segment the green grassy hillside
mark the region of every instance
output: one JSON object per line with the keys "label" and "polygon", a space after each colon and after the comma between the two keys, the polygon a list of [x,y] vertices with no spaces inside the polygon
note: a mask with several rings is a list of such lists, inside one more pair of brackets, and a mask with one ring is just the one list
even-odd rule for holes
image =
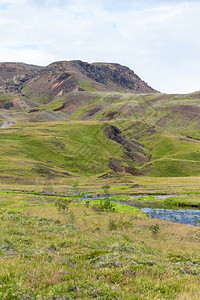
{"label": "green grassy hillside", "polygon": [[[39,176],[53,177],[72,176],[100,176],[111,171],[120,172],[126,172],[137,175],[165,177],[176,176],[198,176],[200,171],[200,152],[199,93],[195,93],[187,95],[170,95],[155,93],[128,93],[96,91],[75,91],[62,96],[59,100],[57,100],[45,105],[37,104],[37,111],[26,109],[22,110],[22,103],[12,98],[13,107],[9,110],[2,109],[0,116],[2,120],[18,122],[14,125],[0,131],[0,164],[1,176],[6,180],[13,178],[26,178],[31,180]],[[121,131],[118,137],[108,138],[105,131],[106,124],[114,126]],[[34,104],[34,99],[30,98],[28,102]]]}
{"label": "green grassy hillside", "polygon": [[[124,168],[136,168],[140,175],[153,176],[198,176],[200,169],[200,142],[196,140],[192,140],[179,135],[175,135],[164,133],[155,133],[150,135],[144,134],[138,140],[143,147],[139,147],[131,149],[124,147],[123,142],[119,143],[106,137],[105,128],[105,123],[98,121],[62,121],[58,122],[24,123],[18,123],[0,131],[0,168],[2,180],[24,180],[28,182],[38,178],[44,177],[51,178],[73,176],[91,176],[95,175],[100,176],[113,170],[113,164],[119,168],[119,172],[123,172]],[[130,130],[125,130],[121,135],[127,138],[126,143],[137,143],[133,136],[138,134],[139,130],[131,135]],[[132,126],[127,120],[118,122],[110,122],[120,128],[120,124]],[[145,124],[140,122],[138,129],[140,124],[142,129],[146,129]],[[135,160],[129,155],[135,155]],[[137,160],[138,157],[143,160]],[[138,151],[143,151],[143,153],[137,152]]]}
{"label": "green grassy hillside", "polygon": [[81,175],[88,176],[86,175],[100,174],[109,171],[108,165],[108,161],[110,157],[120,158],[123,154],[118,144],[106,138],[103,132],[104,123],[96,122],[66,122],[39,123],[29,124],[18,124],[6,129],[2,129],[0,133],[0,168],[2,177],[16,176],[21,177],[33,178],[37,176],[53,176]]}

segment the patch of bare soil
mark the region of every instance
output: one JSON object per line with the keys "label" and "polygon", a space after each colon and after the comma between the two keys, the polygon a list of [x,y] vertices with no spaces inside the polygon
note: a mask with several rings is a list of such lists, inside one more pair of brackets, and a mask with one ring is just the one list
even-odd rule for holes
{"label": "patch of bare soil", "polygon": [[97,106],[90,109],[90,110],[85,113],[80,115],[80,119],[84,120],[88,120],[90,119],[98,113],[102,108],[101,106]]}
{"label": "patch of bare soil", "polygon": [[132,166],[123,166],[123,161],[113,158],[110,158],[109,161],[109,165],[108,163],[109,168],[115,172],[117,172],[128,173],[132,175],[141,175],[141,172],[139,170]]}

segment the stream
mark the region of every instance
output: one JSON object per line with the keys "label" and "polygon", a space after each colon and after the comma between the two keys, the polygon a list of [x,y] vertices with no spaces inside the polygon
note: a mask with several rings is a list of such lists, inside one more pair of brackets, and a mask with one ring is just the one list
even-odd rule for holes
{"label": "stream", "polygon": [[[200,211],[198,208],[190,207],[178,208],[167,204],[161,203],[142,203],[138,201],[130,201],[130,203],[129,204],[127,200],[126,203],[127,205],[131,205],[141,209],[143,211],[148,214],[149,217],[161,219],[187,225],[200,225],[198,221],[199,219],[200,221]],[[125,201],[122,202],[125,203]]]}
{"label": "stream", "polygon": [[[148,215],[149,217],[171,221],[182,224],[200,226],[200,222],[197,220],[200,220],[200,210],[199,208],[189,207],[179,208],[181,207],[172,206],[172,205],[160,202],[151,202],[137,201],[133,199],[134,200],[111,200],[114,202],[121,204],[131,205],[140,209]],[[156,198],[162,200],[168,197],[177,196],[175,195],[158,195],[160,196],[156,196]],[[86,194],[84,199],[102,200],[105,198],[103,197],[96,197],[88,198]],[[137,197],[142,196],[144,195],[137,195]]]}

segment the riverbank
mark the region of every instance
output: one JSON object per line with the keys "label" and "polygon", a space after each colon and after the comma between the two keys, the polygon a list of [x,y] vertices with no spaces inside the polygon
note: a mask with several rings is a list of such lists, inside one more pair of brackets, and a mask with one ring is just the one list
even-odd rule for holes
{"label": "riverbank", "polygon": [[[187,225],[200,226],[200,218],[199,199],[200,195],[167,195],[145,195],[119,195],[111,196],[107,197],[112,206],[117,212],[122,213],[124,212],[129,214],[134,215],[138,207],[142,213],[140,214],[144,213],[150,217],[160,219],[171,221],[178,223]],[[18,191],[0,191],[0,194],[4,195],[6,194],[22,196],[27,196],[42,197],[48,199],[48,201],[54,202],[59,197],[63,201],[68,200],[72,201],[73,195],[60,194],[56,193],[45,193]],[[81,199],[85,200],[89,204],[95,205],[100,207],[105,200],[105,194],[89,193],[85,194],[81,192]]]}
{"label": "riverbank", "polygon": [[[139,197],[126,195],[113,196],[108,199],[114,204],[112,205],[119,205],[123,207],[134,207],[138,208],[149,216],[149,217],[159,219],[166,220],[178,223],[187,225],[200,226],[200,211],[198,203],[190,201],[187,202],[185,199],[183,207],[180,203],[169,201],[170,200],[176,199],[175,195],[172,197],[167,197],[170,195],[163,195],[155,196],[149,195]],[[86,195],[86,199],[92,203],[103,202],[103,197],[94,197],[90,199],[91,195]],[[194,204],[191,207],[190,203]]]}
{"label": "riverbank", "polygon": [[[154,203],[154,204],[158,203],[163,204],[168,204],[173,206],[182,207],[191,207],[200,208],[200,194],[192,194],[188,193],[182,194],[159,194],[161,193],[153,194],[147,194],[130,193],[132,194],[118,195],[111,195],[110,199],[113,200],[119,200],[124,201],[128,203],[132,201],[134,201],[137,203],[145,203],[149,204]],[[94,193],[94,195],[90,194],[89,193],[89,197],[96,197],[97,193]],[[104,194],[100,195],[100,197]]]}

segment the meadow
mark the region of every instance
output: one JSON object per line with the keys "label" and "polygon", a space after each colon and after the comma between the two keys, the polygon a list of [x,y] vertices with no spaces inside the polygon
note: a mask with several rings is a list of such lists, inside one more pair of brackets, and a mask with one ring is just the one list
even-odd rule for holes
{"label": "meadow", "polygon": [[[199,250],[200,233],[198,228],[150,218],[136,208],[114,204],[114,211],[95,209],[96,202],[92,200],[81,200],[71,194],[68,198],[54,195],[31,195],[19,193],[5,193],[0,194],[0,226],[1,230],[0,243],[0,299],[138,299],[196,299],[200,298],[199,289],[200,263]],[[55,202],[67,202],[67,212],[57,208]]]}

